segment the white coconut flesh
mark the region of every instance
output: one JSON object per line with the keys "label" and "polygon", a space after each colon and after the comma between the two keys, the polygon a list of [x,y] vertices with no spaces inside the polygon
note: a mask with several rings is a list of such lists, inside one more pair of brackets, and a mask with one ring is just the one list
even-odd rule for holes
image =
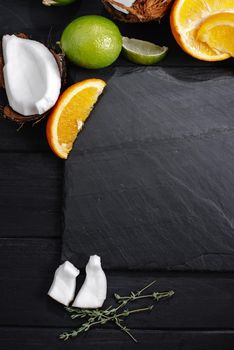
{"label": "white coconut flesh", "polygon": [[[124,5],[128,7],[131,7],[134,3],[137,0],[115,0],[119,3]],[[130,12],[116,5],[114,5],[112,4],[113,7],[119,11],[124,13],[127,14]]]}
{"label": "white coconut flesh", "polygon": [[60,94],[61,84],[61,77],[58,65],[53,55],[46,46],[34,40],[19,38],[14,35],[4,35],[2,42],[4,64],[3,73],[6,92],[9,104],[13,110],[25,116],[35,115],[36,114],[40,115],[46,112],[54,106]]}
{"label": "white coconut flesh", "polygon": [[76,278],[79,274],[80,273],[78,269],[71,263],[67,260],[65,263],[59,266],[55,272],[53,282],[48,292],[48,295],[55,300],[67,306],[69,305],[74,298],[75,294],[76,282]]}
{"label": "white coconut flesh", "polygon": [[73,303],[73,307],[86,308],[101,308],[106,298],[107,292],[107,281],[106,276],[101,266],[101,260],[99,256],[95,255],[90,257],[89,261],[86,267],[86,278]]}

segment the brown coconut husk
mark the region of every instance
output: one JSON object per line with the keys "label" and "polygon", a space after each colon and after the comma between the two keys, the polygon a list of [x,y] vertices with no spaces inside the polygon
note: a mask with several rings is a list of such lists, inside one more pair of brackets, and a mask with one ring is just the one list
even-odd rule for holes
{"label": "brown coconut husk", "polygon": [[[165,14],[169,8],[173,0],[136,0],[130,8],[118,2],[118,0],[102,0],[103,3],[108,12],[116,19],[125,22],[135,23],[138,22],[147,22],[151,21],[160,20]],[[115,9],[112,5],[115,5],[119,7],[128,11],[130,13],[126,14]]]}
{"label": "brown coconut husk", "polygon": [[[3,117],[4,117],[18,123],[22,124],[26,122],[38,122],[46,117],[50,112],[50,110],[44,113],[39,115],[39,114],[29,116],[25,116],[15,111],[8,105],[7,105],[3,107]],[[55,50],[51,49],[50,50],[51,52],[55,58],[56,61],[58,65],[61,76],[62,85],[65,85],[66,81],[66,69],[65,58],[64,54],[55,52]],[[4,83],[3,69],[4,65],[4,60],[1,52],[0,57],[0,88],[5,88]],[[26,34],[22,33],[17,33],[16,35],[21,38],[29,39],[28,38],[30,37]]]}

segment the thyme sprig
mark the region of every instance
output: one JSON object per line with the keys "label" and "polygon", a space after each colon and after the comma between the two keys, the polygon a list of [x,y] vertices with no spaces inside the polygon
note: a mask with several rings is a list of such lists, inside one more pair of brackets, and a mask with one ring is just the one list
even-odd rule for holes
{"label": "thyme sprig", "polygon": [[133,341],[137,342],[137,339],[133,336],[131,332],[123,322],[123,319],[127,318],[130,315],[143,312],[151,311],[154,306],[152,305],[140,308],[132,309],[125,308],[128,303],[137,301],[141,299],[152,299],[157,302],[164,298],[168,298],[175,294],[173,290],[161,292],[154,292],[150,294],[143,294],[143,292],[152,286],[156,281],[153,281],[140,290],[136,292],[132,292],[127,296],[121,296],[115,292],[114,296],[117,303],[117,307],[113,307],[112,305],[105,309],[82,309],[71,307],[65,307],[70,316],[73,320],[78,319],[85,319],[85,322],[78,328],[69,332],[65,332],[60,334],[59,338],[65,341],[70,338],[74,338],[82,333],[86,332],[95,326],[100,325],[100,326],[104,325],[109,322],[113,322],[119,329],[127,334]]}

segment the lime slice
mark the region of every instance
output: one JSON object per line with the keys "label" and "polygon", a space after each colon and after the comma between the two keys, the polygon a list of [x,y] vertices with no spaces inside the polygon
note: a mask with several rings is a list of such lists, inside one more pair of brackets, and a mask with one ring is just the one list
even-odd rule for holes
{"label": "lime slice", "polygon": [[144,41],[136,39],[132,39],[125,37],[123,37],[123,47],[122,45],[124,55],[126,56],[128,60],[134,63],[144,65],[153,65],[157,63],[163,59],[166,55],[168,50],[168,48],[164,46],[163,47],[159,46],[147,41]]}

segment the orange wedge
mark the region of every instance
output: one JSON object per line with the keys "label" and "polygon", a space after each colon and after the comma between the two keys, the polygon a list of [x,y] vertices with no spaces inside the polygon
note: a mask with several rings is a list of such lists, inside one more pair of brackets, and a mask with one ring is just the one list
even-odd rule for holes
{"label": "orange wedge", "polygon": [[221,12],[234,12],[234,0],[175,0],[170,16],[170,20],[172,32],[177,42],[185,52],[198,59],[206,61],[219,61],[224,60],[230,57],[228,53],[221,52],[215,48],[212,48],[205,42],[198,40],[197,35],[198,30],[201,25],[208,17]]}
{"label": "orange wedge", "polygon": [[229,54],[234,57],[234,12],[232,13],[221,13],[208,17],[201,25],[197,33],[197,39],[207,44],[213,49],[217,50],[223,53]]}
{"label": "orange wedge", "polygon": [[48,143],[55,154],[61,158],[66,159],[73,146],[73,144],[84,123],[90,114],[99,96],[103,91],[106,84],[103,80],[97,79],[88,79],[75,84],[69,87],[60,97],[52,111],[47,123],[46,131]]}

